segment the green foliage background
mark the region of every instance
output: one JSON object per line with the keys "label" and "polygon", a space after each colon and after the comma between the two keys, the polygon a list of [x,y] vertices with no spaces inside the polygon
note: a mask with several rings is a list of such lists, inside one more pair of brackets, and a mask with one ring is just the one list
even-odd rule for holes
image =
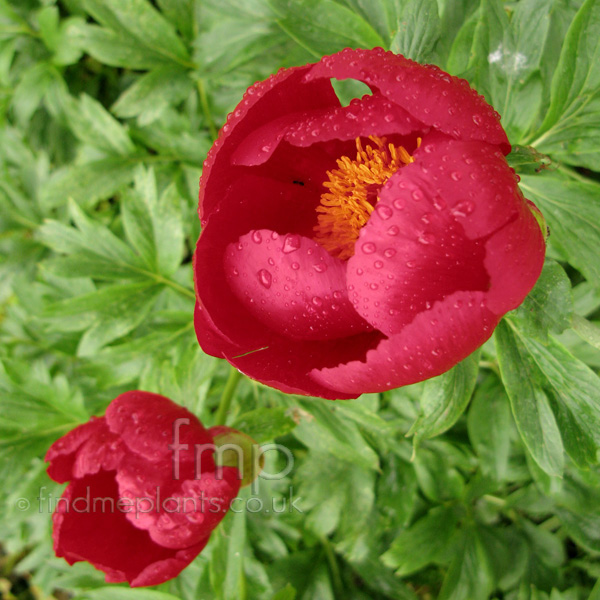
{"label": "green foliage background", "polygon": [[[415,599],[600,600],[600,549],[600,255],[600,0],[555,0],[87,0],[0,0],[0,474],[3,484],[0,493],[0,592],[3,598],[74,598],[78,600],[244,600]],[[210,426],[229,374],[229,365],[202,354],[194,338],[191,255],[199,230],[196,208],[198,178],[213,137],[248,85],[282,67],[305,63],[347,47],[383,46],[467,78],[499,112],[515,149],[509,160],[522,176],[522,190],[542,209],[550,228],[548,259],[540,281],[523,305],[502,321],[491,342],[447,374],[419,385],[339,403],[283,395],[245,379],[240,381],[227,421],[262,442],[276,440],[294,451],[295,467],[284,481],[262,481],[257,494],[269,508],[271,499],[299,498],[300,511],[229,514],[199,558],[175,580],[150,591],[105,585],[102,574],[82,562],[71,568],[52,555],[49,510],[37,507],[40,485],[56,498],[62,491],[48,480],[42,458],[51,442],[105,407],[117,394],[133,388],[159,392],[185,405]]]}

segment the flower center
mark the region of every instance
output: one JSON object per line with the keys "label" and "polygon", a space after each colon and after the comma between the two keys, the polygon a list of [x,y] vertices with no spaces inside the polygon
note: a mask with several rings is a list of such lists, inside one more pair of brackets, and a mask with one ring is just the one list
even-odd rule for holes
{"label": "flower center", "polygon": [[316,209],[318,213],[318,222],[314,229],[315,233],[314,239],[333,256],[345,260],[354,255],[354,245],[358,237],[360,229],[366,224],[378,200],[379,189],[398,169],[414,161],[413,157],[401,146],[395,146],[384,138],[369,136],[372,143],[363,148],[361,138],[356,138],[357,155],[355,161],[344,155],[336,161],[339,168],[327,172],[328,180],[322,184],[328,190],[321,195],[320,204]]}

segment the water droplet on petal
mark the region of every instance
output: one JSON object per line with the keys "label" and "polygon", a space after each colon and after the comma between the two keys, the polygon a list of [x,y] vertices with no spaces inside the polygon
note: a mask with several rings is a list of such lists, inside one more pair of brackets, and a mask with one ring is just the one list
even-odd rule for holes
{"label": "water droplet on petal", "polygon": [[362,249],[365,254],[371,254],[375,252],[376,250],[376,245],[371,242],[367,242],[362,245]]}
{"label": "water droplet on petal", "polygon": [[261,269],[258,273],[258,278],[260,283],[267,289],[271,287],[272,281],[272,276],[270,272],[265,269]]}
{"label": "water droplet on petal", "polygon": [[439,211],[443,210],[447,205],[445,201],[440,197],[436,196],[433,201],[433,204],[435,208]]}
{"label": "water droplet on petal", "polygon": [[378,260],[374,262],[374,267],[375,269],[379,269],[383,268],[384,264],[383,262]]}
{"label": "water droplet on petal", "polygon": [[322,273],[326,271],[327,269],[328,268],[326,263],[318,263],[320,264],[313,265],[313,269],[318,273]]}
{"label": "water droplet on petal", "polygon": [[409,268],[414,268],[416,265],[415,261],[410,261],[410,260],[406,262],[406,266]]}
{"label": "water droplet on petal", "polygon": [[412,193],[412,197],[415,201],[419,201],[423,199],[423,193],[421,190],[417,189],[414,189]]}
{"label": "water droplet on petal", "polygon": [[388,258],[389,258],[393,257],[396,253],[396,250],[393,248],[387,248],[384,252],[384,256]]}
{"label": "water droplet on petal", "polygon": [[397,208],[399,210],[403,210],[405,206],[405,203],[403,199],[399,198],[397,198],[393,203],[396,209]]}
{"label": "water droplet on petal", "polygon": [[398,235],[399,231],[399,230],[398,226],[394,225],[387,230],[387,234],[390,236],[394,236]]}
{"label": "water droplet on petal", "polygon": [[472,213],[475,207],[473,203],[469,201],[465,201],[457,204],[452,210],[452,214],[456,217],[464,217]]}
{"label": "water droplet on petal", "polygon": [[297,251],[301,246],[301,239],[299,235],[293,234],[289,234],[285,237],[283,246],[282,251],[287,254]]}
{"label": "water droplet on petal", "polygon": [[418,237],[419,244],[420,243],[426,245],[433,244],[435,241],[435,237],[433,234],[429,233],[424,233]]}
{"label": "water droplet on petal", "polygon": [[376,211],[379,216],[382,220],[387,220],[393,216],[393,210],[389,207],[385,205],[381,205],[376,208]]}
{"label": "water droplet on petal", "polygon": [[462,179],[462,175],[460,172],[456,171],[455,171],[451,173],[451,179],[455,181],[458,181]]}
{"label": "water droplet on petal", "polygon": [[291,268],[294,270],[298,270],[300,268],[300,264],[296,262],[294,262],[291,264]]}
{"label": "water droplet on petal", "polygon": [[472,118],[473,122],[477,125],[479,126],[481,125],[483,121],[482,116],[478,114],[474,114]]}

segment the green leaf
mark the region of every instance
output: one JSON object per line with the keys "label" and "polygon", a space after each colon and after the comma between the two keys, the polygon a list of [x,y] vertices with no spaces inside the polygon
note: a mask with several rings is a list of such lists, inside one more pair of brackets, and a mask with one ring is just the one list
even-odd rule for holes
{"label": "green leaf", "polygon": [[160,66],[139,77],[117,100],[112,109],[115,115],[122,118],[138,117],[138,122],[141,126],[148,125],[160,117],[166,107],[176,104],[187,98],[194,86],[186,71],[170,66]]}
{"label": "green leaf", "polygon": [[273,440],[290,432],[296,427],[296,423],[290,414],[290,410],[283,407],[274,407],[272,408],[259,408],[239,416],[232,425],[232,427],[247,434],[257,442],[260,443]]}
{"label": "green leaf", "polygon": [[507,390],[516,424],[524,443],[539,466],[549,475],[561,475],[564,467],[563,444],[560,431],[550,405],[550,400],[540,381],[539,371],[522,340],[503,320],[497,328],[495,334],[496,347],[502,378]]}
{"label": "green leaf", "polygon": [[[318,401],[303,401],[301,404],[302,410],[299,415],[303,418],[294,431],[294,436],[312,450],[332,455],[341,460],[352,462],[358,467],[374,470],[378,469],[379,463],[378,456],[360,434],[356,425],[338,416],[332,403],[324,404]],[[292,407],[297,403],[291,399],[286,399],[288,405]]]}
{"label": "green leaf", "polygon": [[515,588],[524,575],[528,565],[528,548],[524,537],[516,527],[502,525],[498,527],[485,527],[478,524],[478,534],[486,555],[490,558],[489,564],[498,588],[502,590],[509,590]]}
{"label": "green leaf", "polygon": [[451,428],[462,414],[466,408],[474,390],[478,372],[479,352],[475,352],[445,374],[428,380],[425,384],[420,401],[421,413],[411,428],[407,435],[415,435],[414,443],[417,447],[421,440],[436,436]]}
{"label": "green leaf", "polygon": [[600,326],[578,315],[573,315],[573,320],[572,322],[573,328],[578,335],[589,344],[600,350]]}
{"label": "green leaf", "polygon": [[192,38],[194,34],[194,4],[193,0],[158,0],[158,5],[163,13],[173,24],[177,26],[180,32],[188,38]]}
{"label": "green leaf", "polygon": [[154,54],[164,59],[190,67],[187,49],[175,31],[173,26],[146,0],[84,0],[84,5],[87,11],[101,24],[124,37],[130,37],[150,55]]}
{"label": "green leaf", "polygon": [[[574,357],[560,344],[551,337],[546,345],[521,334],[517,329],[507,333],[507,326],[503,324],[500,335],[506,335],[503,345],[506,359],[511,354],[512,360],[518,353],[521,361],[511,366],[499,355],[501,369],[515,413],[515,403],[524,404],[524,398],[548,399],[560,430],[565,449],[575,463],[584,468],[597,463],[600,444],[600,380],[596,374],[583,363]],[[553,432],[553,437],[546,437],[545,442],[550,449],[556,444],[558,450],[558,438],[554,437],[557,432]],[[540,466],[545,467],[536,455],[540,449],[531,447],[523,437],[526,445]],[[519,428],[522,437],[527,435],[527,426],[523,422]],[[515,389],[512,385],[520,380],[521,390]],[[532,421],[531,433],[539,432]],[[559,471],[544,470],[550,474],[560,474]],[[520,369],[520,373],[515,377],[514,368]],[[507,353],[508,344],[513,345]],[[520,400],[515,400],[516,395],[520,396]],[[529,383],[523,382],[528,377]],[[542,440],[538,439],[538,446]]]}
{"label": "green leaf", "polygon": [[471,600],[487,600],[491,591],[494,587],[493,576],[489,558],[482,543],[478,529],[474,526],[467,526],[463,531],[461,542],[455,550],[450,566],[443,583],[439,596],[439,600],[462,600],[467,598]]}
{"label": "green leaf", "polygon": [[433,48],[440,37],[441,31],[437,0],[407,0],[403,5],[401,16],[398,19],[398,30],[391,43],[391,50],[419,62],[425,62],[430,59]]}
{"label": "green leaf", "polygon": [[[469,64],[473,57],[472,54],[473,41],[479,22],[481,9],[479,8],[471,14],[467,20],[463,23],[451,45],[446,65],[446,69],[451,74],[464,77],[473,73],[469,69]],[[442,36],[443,41],[446,36]]]}
{"label": "green leaf", "polygon": [[600,263],[597,259],[597,249],[600,245],[600,185],[592,181],[588,183],[572,180],[558,173],[545,173],[539,176],[522,176],[521,186],[525,194],[536,204],[543,214],[550,229],[549,243],[558,246],[566,255],[570,263],[582,272],[589,281],[600,281]]}
{"label": "green leaf", "polygon": [[391,454],[384,463],[382,471],[377,483],[377,507],[392,523],[404,527],[409,523],[418,504],[418,489],[416,477],[413,466],[409,463]]}
{"label": "green leaf", "polygon": [[[212,541],[213,553],[210,565],[210,579],[215,595],[216,600],[238,600],[245,595],[246,581],[244,570],[244,547],[246,543],[246,510],[237,508],[229,514],[215,533]],[[239,496],[247,499],[247,492]]]}
{"label": "green leaf", "polygon": [[465,483],[463,478],[455,467],[452,455],[448,454],[449,444],[436,441],[419,447],[414,457],[413,464],[419,486],[425,496],[433,502],[439,503],[462,498],[465,490]]}
{"label": "green leaf", "polygon": [[295,480],[298,484],[298,494],[301,499],[302,510],[306,515],[306,527],[319,536],[328,536],[338,529],[342,538],[361,535],[375,500],[373,472],[323,452],[312,450],[295,473]]}
{"label": "green leaf", "polygon": [[553,408],[561,431],[565,448],[570,457],[582,468],[597,463],[600,444],[600,380],[596,374],[583,363],[574,357],[560,344],[551,338],[547,346],[529,338],[522,337],[522,341],[547,381],[547,388],[551,391]]}
{"label": "green leaf", "polygon": [[97,101],[83,93],[77,101],[69,96],[65,98],[64,108],[68,123],[74,134],[83,142],[113,155],[127,156],[135,153],[135,147],[122,125]]}
{"label": "green leaf", "polygon": [[400,576],[406,576],[418,571],[429,564],[444,562],[448,554],[457,531],[460,513],[456,508],[448,506],[441,506],[430,509],[428,513],[399,534],[394,540],[390,548],[381,557],[384,564],[396,570],[396,574]]}
{"label": "green leaf", "polygon": [[124,186],[132,181],[139,161],[117,157],[111,157],[90,162],[80,165],[67,166],[54,171],[48,183],[43,189],[41,202],[45,208],[53,208],[65,205],[71,199],[85,208],[90,208],[96,205],[100,200],[109,198]]}
{"label": "green leaf", "polygon": [[402,10],[402,2],[391,2],[388,0],[346,0],[345,3],[349,5],[353,11],[361,15],[361,17],[371,24],[376,31],[388,42],[387,47],[397,31],[399,18]]}
{"label": "green leaf", "polygon": [[520,307],[510,313],[509,318],[516,323],[522,333],[535,338],[543,342],[547,341],[549,330],[555,333],[561,333],[571,326],[572,304],[571,284],[566,274],[560,265],[554,261],[549,260],[545,264],[541,274],[535,286]]}
{"label": "green leaf", "polygon": [[276,594],[272,596],[271,600],[296,600],[296,590],[288,583],[285,588],[279,590]]}
{"label": "green leaf", "polygon": [[600,4],[597,0],[586,0],[575,17],[567,33],[558,65],[553,77],[551,104],[535,140],[531,143],[539,150],[563,161],[600,170],[600,138],[598,133],[600,126]]}
{"label": "green leaf", "polygon": [[475,32],[469,68],[474,71],[473,82],[475,86],[502,115],[502,121],[510,140],[518,143],[533,124],[541,105],[542,97],[542,82],[539,69],[547,42],[554,42],[548,39],[551,21],[550,16],[554,0],[523,0],[517,4],[510,23],[501,0],[482,0],[479,20]]}
{"label": "green leaf", "polygon": [[476,391],[470,406],[467,418],[468,431],[470,440],[478,455],[482,473],[499,481],[506,480],[513,427],[509,401],[504,389],[499,380],[494,376],[489,376]]}
{"label": "green leaf", "polygon": [[39,106],[50,87],[54,85],[60,85],[61,81],[60,77],[54,68],[49,64],[45,62],[37,62],[29,68],[21,75],[20,79],[13,92],[12,105],[17,122],[21,127],[25,127]]}
{"label": "green leaf", "polygon": [[[445,61],[449,56],[452,46],[458,38],[459,33],[466,41],[468,38],[468,51],[470,51],[473,30],[470,35],[466,37],[462,28],[464,24],[473,23],[474,30],[475,22],[471,18],[480,4],[480,0],[445,0],[440,6],[441,31],[445,34],[440,37],[436,49],[437,53],[441,56],[440,66],[446,65]],[[451,71],[455,74],[459,74],[462,70],[457,72]],[[457,46],[462,45],[458,41]],[[465,61],[468,62],[468,56]]]}
{"label": "green leaf", "polygon": [[46,310],[43,316],[48,317],[66,317],[83,313],[100,311],[106,308],[110,309],[110,304],[114,303],[118,305],[123,302],[142,293],[146,293],[152,284],[149,282],[125,284],[108,286],[94,292],[77,296],[49,305]]}
{"label": "green leaf", "polygon": [[553,495],[557,504],[556,512],[568,533],[578,544],[595,553],[600,552],[600,478],[597,472],[591,471],[574,471],[567,475],[559,492]]}
{"label": "green leaf", "polygon": [[122,207],[124,225],[127,237],[150,271],[170,277],[179,267],[183,256],[184,235],[182,226],[179,195],[175,185],[171,183],[158,200],[154,171],[151,169],[146,172],[140,171],[137,176],[135,190],[126,194]]}
{"label": "green leaf", "polygon": [[[70,202],[69,207],[71,215],[76,227],[69,227],[56,221],[48,221],[39,231],[39,239],[58,253],[83,253],[85,258],[100,260],[107,267],[113,265],[117,267],[120,274],[129,273],[130,277],[139,271],[143,264],[140,260],[125,243],[104,226],[88,217],[75,202]],[[95,277],[95,273],[88,276]]]}
{"label": "green leaf", "polygon": [[384,42],[368,23],[354,12],[332,0],[307,0],[301,3],[290,3],[277,0],[274,7],[280,15],[276,22],[288,35],[319,59],[324,55],[339,51],[346,47],[357,48],[371,48],[377,46],[383,46]]}
{"label": "green leaf", "polygon": [[101,27],[84,23],[76,23],[71,30],[71,35],[80,48],[102,63],[107,65],[132,69],[149,69],[164,64],[172,64],[169,60],[151,51],[141,44],[133,37]]}

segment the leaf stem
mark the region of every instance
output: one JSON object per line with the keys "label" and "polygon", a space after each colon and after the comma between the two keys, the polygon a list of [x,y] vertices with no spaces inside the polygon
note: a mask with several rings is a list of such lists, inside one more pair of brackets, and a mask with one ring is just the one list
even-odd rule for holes
{"label": "leaf stem", "polygon": [[202,112],[209,130],[211,136],[214,141],[218,136],[218,132],[216,126],[212,117],[209,104],[205,86],[203,79],[198,79],[197,86]]}
{"label": "leaf stem", "polygon": [[224,425],[226,420],[236,388],[243,374],[234,367],[231,367],[227,381],[225,385],[215,417],[214,424],[217,425]]}
{"label": "leaf stem", "polygon": [[344,598],[344,592],[343,585],[337,561],[330,542],[326,537],[321,537],[321,543],[324,550],[330,571],[334,590],[334,596],[337,598]]}
{"label": "leaf stem", "polygon": [[149,275],[153,279],[158,282],[170,287],[184,295],[195,300],[195,293],[191,290],[181,285],[170,279],[166,278],[159,274],[148,271],[142,271]]}

